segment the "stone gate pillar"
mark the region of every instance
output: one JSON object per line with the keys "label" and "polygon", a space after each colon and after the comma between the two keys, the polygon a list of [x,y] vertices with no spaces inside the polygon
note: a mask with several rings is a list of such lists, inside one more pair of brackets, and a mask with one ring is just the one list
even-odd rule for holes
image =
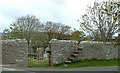
{"label": "stone gate pillar", "polygon": [[6,64],[10,64],[12,67],[14,65],[20,67],[27,67],[28,65],[27,66],[28,62],[27,64],[28,60],[28,55],[27,57],[28,52],[28,48],[27,41],[23,39],[17,39],[15,40],[2,40],[2,63],[6,65]]}

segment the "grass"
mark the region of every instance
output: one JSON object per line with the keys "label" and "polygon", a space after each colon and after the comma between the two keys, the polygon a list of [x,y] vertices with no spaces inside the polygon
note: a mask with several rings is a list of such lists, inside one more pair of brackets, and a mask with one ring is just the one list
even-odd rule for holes
{"label": "grass", "polygon": [[48,67],[48,59],[39,60],[35,59],[29,59],[28,62],[28,67]]}
{"label": "grass", "polygon": [[[118,66],[118,60],[116,59],[112,60],[88,60],[75,62],[71,64],[68,64],[66,67],[63,63],[61,64],[56,65],[53,67],[58,68],[72,68],[85,67],[90,67],[103,66]],[[28,67],[48,67],[48,59],[39,60],[35,59],[29,59],[28,62]]]}
{"label": "grass", "polygon": [[70,64],[69,63],[66,67],[64,64],[55,65],[55,67],[60,68],[71,68],[84,67],[88,67],[101,66],[118,66],[118,60],[90,60],[92,61],[88,60],[84,60],[86,61],[80,61]]}
{"label": "grass", "polygon": [[115,73],[120,73],[120,71],[119,71]]}

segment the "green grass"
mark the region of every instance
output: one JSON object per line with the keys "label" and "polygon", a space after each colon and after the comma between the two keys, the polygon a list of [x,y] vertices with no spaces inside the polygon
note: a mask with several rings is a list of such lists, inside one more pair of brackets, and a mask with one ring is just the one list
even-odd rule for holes
{"label": "green grass", "polygon": [[28,62],[28,67],[48,67],[48,59],[39,60],[35,59],[29,59]]}
{"label": "green grass", "polygon": [[[84,60],[86,61],[81,61],[75,62],[71,64],[68,64],[68,66],[65,66],[63,63],[61,64],[56,65],[53,67],[58,68],[72,68],[85,67],[89,67],[102,66],[118,66],[118,60]],[[39,60],[35,59],[31,59],[29,60],[28,61],[28,67],[48,67],[48,59]]]}
{"label": "green grass", "polygon": [[115,73],[120,73],[120,71],[119,71]]}
{"label": "green grass", "polygon": [[88,60],[84,60],[86,61],[80,61],[70,64],[69,63],[66,67],[64,64],[55,65],[55,67],[60,68],[71,68],[84,67],[88,67],[101,66],[118,66],[118,60],[90,60],[92,61]]}
{"label": "green grass", "polygon": [[120,71],[116,71],[118,72],[114,72],[116,73],[120,73]]}

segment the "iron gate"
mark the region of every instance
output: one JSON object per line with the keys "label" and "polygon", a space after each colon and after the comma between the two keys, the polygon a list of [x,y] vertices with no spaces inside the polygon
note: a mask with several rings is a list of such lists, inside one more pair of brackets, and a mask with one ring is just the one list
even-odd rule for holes
{"label": "iron gate", "polygon": [[29,51],[28,56],[28,67],[48,67],[49,63],[49,60],[47,56],[48,55],[43,49],[39,48],[36,48],[38,49],[34,51],[32,48],[29,50],[27,51]]}

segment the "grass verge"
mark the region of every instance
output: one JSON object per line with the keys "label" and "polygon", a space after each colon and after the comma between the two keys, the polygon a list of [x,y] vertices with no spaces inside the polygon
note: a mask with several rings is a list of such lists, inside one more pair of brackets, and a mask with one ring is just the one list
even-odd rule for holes
{"label": "grass verge", "polygon": [[[65,64],[62,63],[62,64],[55,65],[55,67],[60,68],[71,68],[84,67],[92,67],[96,66],[94,67],[99,66],[118,66],[118,60],[84,60],[86,61],[81,61],[75,62],[71,64],[68,64],[66,67]],[[120,61],[120,60],[119,59],[119,61]]]}

